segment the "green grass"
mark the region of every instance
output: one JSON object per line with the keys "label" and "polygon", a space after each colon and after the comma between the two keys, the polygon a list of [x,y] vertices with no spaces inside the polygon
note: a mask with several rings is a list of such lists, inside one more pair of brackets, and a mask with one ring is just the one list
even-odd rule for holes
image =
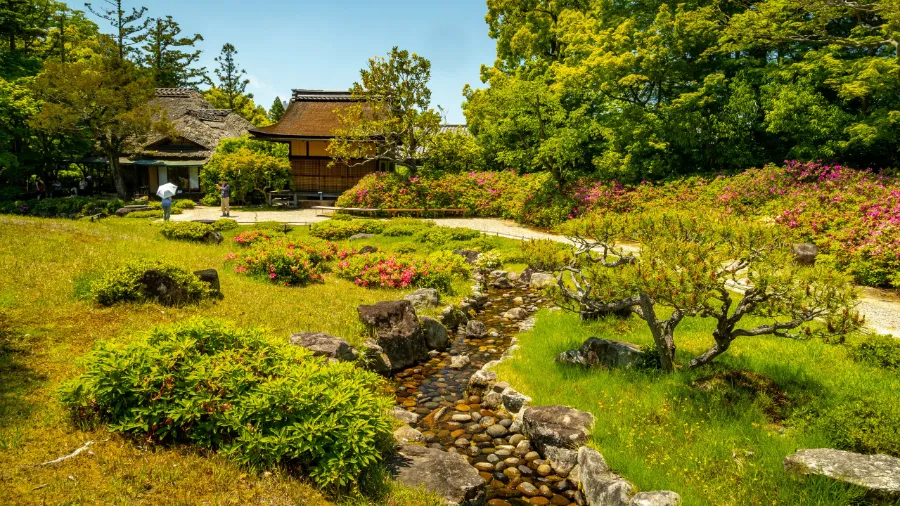
{"label": "green grass", "polygon": [[[534,399],[534,405],[562,404],[593,412],[597,419],[592,442],[613,468],[643,490],[671,489],[681,494],[685,505],[834,505],[863,504],[860,490],[824,479],[796,479],[783,473],[782,458],[801,448],[834,447],[835,435],[825,421],[858,398],[887,411],[889,427],[881,427],[878,441],[895,445],[900,428],[897,394],[900,389],[900,373],[853,362],[846,347],[816,341],[799,341],[770,337],[740,339],[710,367],[696,371],[681,371],[668,376],[654,372],[587,370],[553,363],[556,354],[577,347],[591,336],[651,345],[652,339],[639,319],[584,323],[572,313],[541,311],[534,330],[519,337],[521,348],[513,359],[498,366],[500,376]],[[675,334],[681,364],[711,345],[711,323],[698,319],[686,319]],[[750,387],[733,386],[739,382],[722,381],[709,388],[699,388],[697,383],[710,376],[727,377],[749,377]]]}
{"label": "green grass", "polygon": [[[358,344],[367,336],[355,313],[358,305],[400,298],[405,292],[392,290],[368,290],[327,274],[325,283],[290,289],[232,272],[225,262],[225,255],[241,248],[231,238],[245,228],[224,232],[225,241],[217,246],[166,240],[159,233],[161,225],[144,221],[113,218],[93,223],[88,222],[0,216],[0,308],[0,487],[4,504],[251,504],[333,504],[334,496],[325,496],[302,479],[278,471],[270,476],[252,473],[219,456],[202,454],[189,448],[154,447],[141,440],[128,440],[102,429],[86,430],[74,427],[55,396],[58,384],[80,373],[78,361],[99,339],[127,340],[144,331],[195,316],[218,317],[244,325],[264,326],[275,339],[287,339],[292,332],[324,331]],[[225,299],[177,309],[153,304],[125,304],[103,309],[88,298],[90,282],[109,270],[134,259],[162,260],[192,270],[217,268]],[[375,495],[340,497],[339,502],[401,506],[431,506],[437,503],[433,497],[400,489],[386,482]],[[370,243],[394,252],[403,248],[427,254],[429,246],[412,243],[409,238],[378,238],[351,244],[355,249]],[[52,466],[36,465],[72,452],[92,439],[91,452]],[[457,282],[450,301],[468,295],[468,283]],[[518,247],[515,241],[496,241],[496,246],[512,251]],[[300,226],[289,235],[299,237],[309,232]],[[457,249],[464,244],[446,244],[440,249]]]}

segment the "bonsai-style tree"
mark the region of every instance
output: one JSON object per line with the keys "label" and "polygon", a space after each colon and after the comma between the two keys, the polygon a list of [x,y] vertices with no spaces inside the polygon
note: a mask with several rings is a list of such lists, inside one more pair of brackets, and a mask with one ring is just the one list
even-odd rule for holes
{"label": "bonsai-style tree", "polygon": [[431,92],[428,87],[431,74],[431,65],[428,60],[413,53],[393,47],[386,59],[378,57],[369,60],[368,68],[361,70],[361,80],[353,85],[350,91],[353,97],[359,100],[356,104],[336,110],[340,123],[329,149],[334,159],[352,165],[359,165],[371,160],[386,160],[414,171],[425,157],[433,137],[440,131],[441,115],[431,107]]}
{"label": "bonsai-style tree", "polygon": [[[794,260],[788,243],[774,226],[726,217],[708,217],[678,213],[653,213],[639,216],[593,216],[572,222],[566,229],[575,246],[574,254],[568,262],[554,261],[546,263],[558,277],[558,293],[570,308],[575,307],[583,314],[599,314],[630,310],[646,322],[652,335],[664,370],[675,370],[676,327],[686,316],[716,319],[712,348],[690,361],[691,368],[705,365],[727,350],[735,339],[742,337],[773,335],[798,338],[814,335],[841,336],[860,327],[862,319],[855,310],[855,290],[849,278],[825,266],[804,266]],[[753,326],[741,325],[749,315],[769,321]],[[623,246],[624,239],[634,240],[635,247]],[[659,319],[664,311],[669,318]]]}

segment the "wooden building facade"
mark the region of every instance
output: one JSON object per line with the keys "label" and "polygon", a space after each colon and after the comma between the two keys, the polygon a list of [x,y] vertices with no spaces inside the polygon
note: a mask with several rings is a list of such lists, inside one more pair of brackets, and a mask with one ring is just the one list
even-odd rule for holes
{"label": "wooden building facade", "polygon": [[261,140],[287,143],[290,147],[290,160],[294,191],[305,196],[318,197],[320,193],[325,197],[333,198],[356,185],[364,176],[373,172],[390,169],[384,161],[352,161],[348,164],[332,160],[328,150],[328,146],[340,124],[337,111],[359,103],[347,91],[295,90],[285,113],[279,122],[271,126],[252,129],[249,133]]}

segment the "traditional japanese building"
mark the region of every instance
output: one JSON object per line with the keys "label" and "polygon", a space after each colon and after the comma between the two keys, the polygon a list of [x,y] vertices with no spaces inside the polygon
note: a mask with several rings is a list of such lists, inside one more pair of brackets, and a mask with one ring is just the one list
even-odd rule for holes
{"label": "traditional japanese building", "polygon": [[294,191],[310,197],[323,196],[328,199],[334,198],[354,186],[366,175],[379,170],[385,171],[391,168],[385,161],[362,160],[343,163],[332,159],[327,147],[340,127],[338,112],[359,102],[346,91],[327,91],[294,89],[287,110],[279,122],[271,126],[251,129],[250,134],[261,140],[286,143],[290,145],[290,160]]}

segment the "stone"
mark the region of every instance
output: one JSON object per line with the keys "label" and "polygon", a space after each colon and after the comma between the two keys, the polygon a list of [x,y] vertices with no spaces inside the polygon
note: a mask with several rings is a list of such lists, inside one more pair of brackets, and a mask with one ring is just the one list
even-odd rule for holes
{"label": "stone", "polygon": [[365,368],[380,374],[386,375],[390,373],[392,369],[391,363],[389,358],[382,348],[372,339],[368,339],[363,342],[364,355],[363,364]]}
{"label": "stone", "polygon": [[294,345],[303,347],[312,351],[315,356],[322,356],[339,361],[354,361],[359,357],[359,353],[345,340],[325,333],[317,332],[303,332],[294,334],[290,336],[290,343]]}
{"label": "stone", "polygon": [[528,283],[532,288],[543,288],[549,286],[555,285],[557,281],[552,274],[541,272],[535,272],[530,275]]}
{"label": "stone", "polygon": [[550,475],[553,471],[551,467],[547,464],[542,464],[537,467],[537,472],[540,476],[544,476],[545,477]]}
{"label": "stone", "polygon": [[493,438],[503,437],[508,433],[507,429],[501,425],[495,424],[487,427],[486,433]]}
{"label": "stone", "polygon": [[375,246],[369,245],[363,247],[357,252],[360,254],[369,254],[374,253],[379,251],[379,248]]}
{"label": "stone", "polygon": [[149,206],[141,205],[134,205],[130,206],[126,206],[119,208],[116,212],[116,216],[123,217],[133,212],[144,211],[150,211],[154,209]]}
{"label": "stone", "polygon": [[397,454],[387,459],[387,465],[395,479],[407,487],[414,488],[422,487],[443,497],[448,505],[476,506],[484,503],[484,492],[485,482],[476,469],[461,455],[414,445],[402,445]]}
{"label": "stone", "polygon": [[221,233],[215,230],[209,230],[202,236],[201,242],[208,244],[220,244],[224,239]]}
{"label": "stone", "polygon": [[815,264],[818,253],[818,249],[816,245],[807,243],[793,244],[791,250],[795,260],[799,264],[809,266],[811,266]]}
{"label": "stone", "polygon": [[416,309],[430,308],[437,307],[440,303],[440,296],[438,290],[431,288],[422,288],[404,297],[404,300],[410,301]]}
{"label": "stone", "polygon": [[212,291],[219,293],[221,293],[221,287],[218,272],[214,269],[207,269],[195,271],[192,273],[201,281],[207,284]]}
{"label": "stone", "polygon": [[474,467],[478,470],[484,472],[493,472],[494,470],[494,465],[490,463],[486,462],[479,462],[474,465]]}
{"label": "stone", "polygon": [[480,338],[486,335],[487,331],[485,326],[483,322],[476,320],[471,320],[467,322],[466,329],[466,336],[470,338]]}
{"label": "stone", "polygon": [[455,422],[458,422],[463,423],[472,421],[472,417],[470,414],[464,413],[456,413],[451,416],[451,420]]}
{"label": "stone", "polygon": [[497,380],[497,376],[496,372],[480,369],[471,376],[468,383],[466,391],[469,396],[479,396],[483,398],[486,391],[488,391],[493,387]]}
{"label": "stone", "polygon": [[601,454],[595,450],[582,445],[578,452],[578,463],[581,488],[588,506],[630,506],[631,499],[635,495],[633,485],[611,471]]}
{"label": "stone", "polygon": [[156,269],[151,268],[142,273],[137,282],[142,296],[149,299],[155,299],[161,304],[178,306],[187,303],[195,301],[196,297],[188,293],[182,282],[174,278],[169,274]]}
{"label": "stone", "polygon": [[399,406],[395,406],[391,408],[389,413],[392,417],[404,423],[412,425],[418,422],[419,415],[408,411]]}
{"label": "stone", "polygon": [[527,482],[524,482],[518,485],[517,490],[526,496],[531,497],[538,495],[540,490],[532,484]]}
{"label": "stone", "polygon": [[585,443],[589,437],[594,424],[594,416],[590,413],[559,405],[533,407],[526,409],[523,415],[523,432],[531,441],[539,451],[543,452],[546,447],[551,446],[563,448],[577,448]]}
{"label": "stone", "polygon": [[482,406],[488,409],[495,409],[499,407],[502,403],[502,394],[495,392],[488,392],[484,397],[482,401]]}
{"label": "stone", "polygon": [[833,449],[802,449],[791,455],[784,458],[784,467],[786,472],[804,475],[821,475],[835,480],[853,484],[866,489],[871,496],[891,499],[900,498],[900,459],[882,454],[872,455],[865,455]]}
{"label": "stone", "polygon": [[353,241],[356,240],[370,239],[375,237],[374,234],[364,233],[358,233],[360,234],[355,234],[349,237],[349,240]]}
{"label": "stone", "polygon": [[459,255],[464,257],[466,262],[470,264],[474,264],[477,260],[481,253],[473,250],[461,249],[459,250],[454,250],[453,254]]}
{"label": "stone", "polygon": [[615,368],[633,368],[643,360],[643,354],[639,346],[629,343],[597,338],[588,338],[578,350],[570,350],[557,355],[556,362],[566,364],[580,365],[588,367]]}
{"label": "stone", "polygon": [[577,463],[577,451],[571,449],[552,446],[545,446],[543,450],[545,458],[555,473],[563,477],[568,476],[572,469]]}
{"label": "stone", "polygon": [[452,369],[461,369],[470,364],[471,360],[468,355],[459,355],[451,357],[449,367]]}
{"label": "stone", "polygon": [[420,323],[423,331],[423,335],[426,345],[429,350],[444,350],[450,347],[451,343],[448,335],[447,328],[434,318],[426,317],[420,317]]}
{"label": "stone", "polygon": [[509,387],[501,393],[503,405],[508,412],[512,414],[518,413],[530,403],[532,399],[529,397]]}
{"label": "stone", "polygon": [[524,456],[523,457],[531,452],[531,446],[529,440],[520,440],[515,446],[514,455]]}
{"label": "stone", "polygon": [[508,277],[508,272],[500,270],[495,270],[490,273],[489,278],[489,285],[493,288],[503,289],[507,289],[512,288],[512,284]]}
{"label": "stone", "polygon": [[460,326],[464,325],[468,322],[468,318],[465,313],[465,312],[453,305],[443,308],[441,315],[441,321],[446,328],[451,331],[456,331]]}
{"label": "stone", "polygon": [[521,320],[527,318],[528,312],[524,309],[520,307],[516,307],[505,312],[501,315],[503,318],[507,318],[511,320]]}
{"label": "stone", "polygon": [[642,492],[635,495],[632,499],[629,506],[677,506],[681,504],[681,498],[679,494],[671,491],[654,491],[650,492]]}
{"label": "stone", "polygon": [[425,436],[419,431],[407,425],[404,425],[394,431],[393,434],[395,441],[400,444],[413,443],[425,443]]}
{"label": "stone", "polygon": [[388,358],[391,370],[398,370],[426,360],[428,352],[422,329],[412,305],[409,301],[387,301],[379,302],[373,305],[359,305],[357,310],[361,320],[375,330],[377,344]]}

